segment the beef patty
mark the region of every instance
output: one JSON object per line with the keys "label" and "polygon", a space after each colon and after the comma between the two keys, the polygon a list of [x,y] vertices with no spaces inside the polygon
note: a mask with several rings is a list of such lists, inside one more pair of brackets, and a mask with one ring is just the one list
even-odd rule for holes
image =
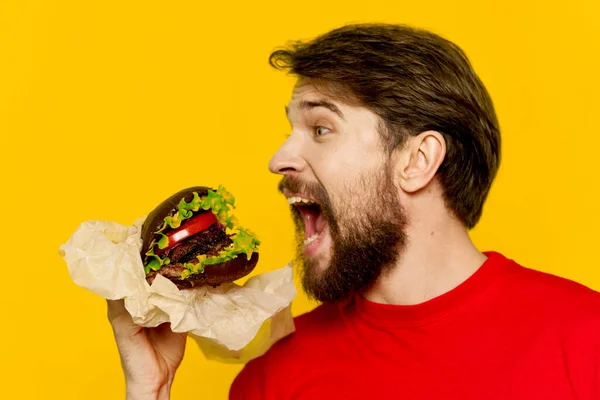
{"label": "beef patty", "polygon": [[196,256],[204,254],[208,257],[216,255],[224,248],[228,246],[232,243],[223,226],[219,224],[215,224],[204,231],[197,234],[187,239],[182,243],[174,247],[164,255],[169,258],[171,264],[185,263],[196,258]]}

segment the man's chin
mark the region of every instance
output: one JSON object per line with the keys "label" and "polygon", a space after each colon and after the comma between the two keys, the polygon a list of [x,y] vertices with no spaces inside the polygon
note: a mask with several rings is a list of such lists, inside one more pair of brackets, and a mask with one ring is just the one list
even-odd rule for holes
{"label": "man's chin", "polygon": [[325,272],[329,265],[331,260],[332,245],[331,238],[328,231],[324,230],[315,241],[307,245],[301,245],[299,257],[301,256],[304,266],[310,270],[309,273],[316,275],[321,275]]}
{"label": "man's chin", "polygon": [[329,268],[331,268],[329,255],[320,254],[316,256],[307,257],[301,249],[297,255],[295,266],[296,266],[301,278],[302,286],[307,295],[312,298],[321,301],[321,297],[318,293],[322,292],[322,287],[327,286],[325,280],[329,279],[327,272]]}
{"label": "man's chin", "polygon": [[316,279],[318,280],[322,279],[326,272],[329,267],[328,263],[322,260],[308,261],[305,258],[304,264],[305,274],[311,275],[312,279]]}
{"label": "man's chin", "polygon": [[329,267],[329,257],[326,258],[321,255],[315,256],[307,257],[305,253],[301,251],[297,254],[296,261],[297,266],[301,269],[303,274],[307,274],[315,278],[319,279],[326,271]]}

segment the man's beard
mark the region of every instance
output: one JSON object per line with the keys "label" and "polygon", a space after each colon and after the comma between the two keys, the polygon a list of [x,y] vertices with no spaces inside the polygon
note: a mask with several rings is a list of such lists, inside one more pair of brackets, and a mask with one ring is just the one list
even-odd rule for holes
{"label": "man's beard", "polygon": [[289,176],[284,177],[279,186],[280,190],[287,189],[294,193],[301,193],[311,197],[320,205],[321,211],[327,220],[332,242],[330,264],[320,271],[303,253],[304,230],[303,218],[298,210],[292,205],[292,215],[296,224],[297,250],[296,265],[300,264],[302,287],[309,297],[328,303],[337,302],[368,288],[382,275],[394,266],[407,241],[404,229],[406,218],[399,201],[387,164],[381,172],[364,175],[352,188],[347,188],[337,198],[345,200],[334,206],[325,188],[319,183],[302,182]]}

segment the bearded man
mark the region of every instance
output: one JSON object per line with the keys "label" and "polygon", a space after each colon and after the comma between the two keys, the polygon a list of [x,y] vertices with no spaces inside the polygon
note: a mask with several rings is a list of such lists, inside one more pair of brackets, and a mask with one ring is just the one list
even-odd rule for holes
{"label": "bearded man", "polygon": [[[298,237],[298,260],[306,293],[324,304],[295,319],[297,332],[275,344],[265,355],[248,363],[232,385],[230,399],[600,399],[600,294],[574,282],[526,268],[496,252],[479,252],[467,234],[477,223],[500,162],[500,131],[491,99],[463,53],[456,45],[430,32],[402,26],[377,24],[344,26],[306,43],[298,43],[271,54],[270,63],[299,77],[286,110],[292,132],[270,162],[270,171],[282,175],[280,189],[290,203]],[[129,398],[168,398],[173,375],[182,358],[185,335],[172,333],[168,328],[144,329],[134,326],[120,302],[109,302],[109,314],[122,358]]]}

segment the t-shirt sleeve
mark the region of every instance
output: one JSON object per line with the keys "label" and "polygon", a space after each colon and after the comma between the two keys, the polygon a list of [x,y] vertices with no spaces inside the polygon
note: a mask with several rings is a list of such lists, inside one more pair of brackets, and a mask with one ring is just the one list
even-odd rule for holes
{"label": "t-shirt sleeve", "polygon": [[266,363],[266,357],[264,356],[249,362],[242,370],[235,379],[230,389],[229,400],[262,400],[266,399],[265,393]]}

